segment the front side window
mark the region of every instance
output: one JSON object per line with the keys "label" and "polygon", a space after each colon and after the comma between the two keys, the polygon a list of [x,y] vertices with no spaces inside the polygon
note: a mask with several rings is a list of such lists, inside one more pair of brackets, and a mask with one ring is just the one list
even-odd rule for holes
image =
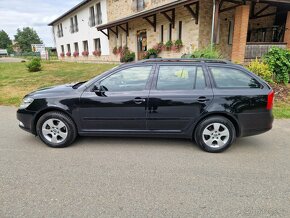
{"label": "front side window", "polygon": [[260,88],[261,86],[256,79],[255,79],[243,72],[237,69],[228,68],[220,67],[210,67],[211,73],[214,79],[215,84],[217,88]]}
{"label": "front side window", "polygon": [[183,90],[204,89],[205,87],[205,80],[203,71],[201,67],[197,66],[159,66],[159,71],[156,88],[159,90]]}
{"label": "front side window", "polygon": [[99,83],[101,90],[106,91],[113,92],[136,91],[140,91],[144,90],[152,68],[152,66],[146,66],[144,67],[134,67],[122,70],[106,78]]}
{"label": "front side window", "polygon": [[88,41],[86,40],[87,41],[83,41],[83,50],[85,51],[89,51],[88,48]]}

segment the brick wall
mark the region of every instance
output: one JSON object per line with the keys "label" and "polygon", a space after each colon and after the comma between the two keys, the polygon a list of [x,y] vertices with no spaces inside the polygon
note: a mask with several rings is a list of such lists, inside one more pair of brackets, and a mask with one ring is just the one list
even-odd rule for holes
{"label": "brick wall", "polygon": [[248,25],[249,21],[250,7],[249,5],[244,5],[237,7],[235,10],[235,18],[234,33],[233,40],[232,55],[231,57],[232,61],[238,62],[239,63],[243,63],[244,61],[246,44],[247,40]]}

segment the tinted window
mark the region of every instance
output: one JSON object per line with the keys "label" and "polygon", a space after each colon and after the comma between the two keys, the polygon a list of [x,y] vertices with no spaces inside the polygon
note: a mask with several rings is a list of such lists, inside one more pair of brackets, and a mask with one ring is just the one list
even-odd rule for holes
{"label": "tinted window", "polygon": [[149,76],[151,71],[152,66],[146,66],[144,67],[134,67],[123,70],[120,71],[108,77],[102,81],[101,81],[100,85],[104,90],[109,91],[115,92],[118,91],[139,91],[144,90]]}
{"label": "tinted window", "polygon": [[160,90],[191,90],[195,88],[198,89],[203,89],[205,86],[205,80],[202,68],[201,67],[191,66],[159,66],[159,71],[157,83],[157,89]]}
{"label": "tinted window", "polygon": [[211,72],[214,79],[215,83],[218,88],[260,88],[261,85],[256,80],[245,73],[239,70],[235,69],[219,67],[211,67]]}

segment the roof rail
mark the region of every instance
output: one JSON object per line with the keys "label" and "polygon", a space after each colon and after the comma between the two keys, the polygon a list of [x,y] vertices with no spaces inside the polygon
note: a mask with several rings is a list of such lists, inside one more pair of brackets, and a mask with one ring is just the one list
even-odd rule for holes
{"label": "roof rail", "polygon": [[231,62],[227,60],[219,59],[212,59],[194,58],[155,58],[151,59],[147,59],[138,61],[139,63],[154,62],[196,62],[213,63],[217,63],[230,64]]}

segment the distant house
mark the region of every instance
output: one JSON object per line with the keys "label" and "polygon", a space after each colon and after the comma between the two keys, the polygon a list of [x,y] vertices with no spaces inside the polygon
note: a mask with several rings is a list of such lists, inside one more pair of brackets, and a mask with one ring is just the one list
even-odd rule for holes
{"label": "distant house", "polygon": [[8,56],[8,53],[6,49],[0,49],[0,56]]}
{"label": "distant house", "polygon": [[[220,49],[224,57],[232,61],[243,62],[247,59],[260,57],[273,46],[278,46],[284,48],[290,48],[290,0],[174,0],[106,0],[96,1],[84,0],[80,5],[75,7],[52,23],[55,32],[58,54],[71,50],[74,45],[72,37],[82,45],[78,48],[80,52],[89,48],[89,57],[78,56],[79,60],[85,59],[105,61],[120,61],[119,48],[127,46],[131,51],[136,52],[136,59],[142,59],[152,47],[156,49],[158,43],[163,44],[161,51],[158,55],[162,57],[181,57],[182,54],[189,53],[196,49],[214,45]],[[77,35],[73,31],[69,32],[74,24],[75,15],[82,18],[82,25],[87,27],[81,30],[82,34]],[[101,57],[95,57],[90,51],[99,48],[103,49]],[[100,7],[95,6],[100,3]]]}
{"label": "distant house", "polygon": [[[58,54],[59,57],[67,60],[98,59],[109,56],[109,42],[107,37],[95,28],[97,24],[100,25],[107,22],[107,17],[106,0],[84,0],[79,4],[74,7],[50,23],[49,25],[52,26],[54,37],[55,42]],[[102,57],[98,57],[99,53],[94,52],[96,51],[101,52]],[[98,54],[95,56],[94,54]]]}

